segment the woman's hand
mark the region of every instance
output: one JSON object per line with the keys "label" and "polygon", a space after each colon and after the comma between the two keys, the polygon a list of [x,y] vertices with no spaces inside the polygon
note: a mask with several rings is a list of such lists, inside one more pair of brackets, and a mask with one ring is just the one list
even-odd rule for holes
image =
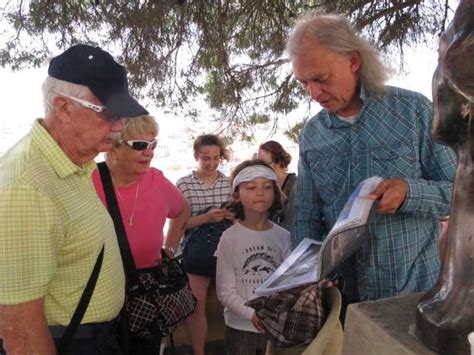
{"label": "woman's hand", "polygon": [[233,222],[235,218],[235,213],[233,211],[226,209],[225,218],[226,219]]}
{"label": "woman's hand", "polygon": [[257,313],[254,313],[251,320],[254,327],[261,333],[265,333],[265,330],[262,325],[256,314]]}
{"label": "woman's hand", "polygon": [[176,252],[176,248],[175,248],[168,246],[163,246],[163,249],[165,253],[169,258],[173,258],[175,256]]}
{"label": "woman's hand", "polygon": [[216,223],[220,222],[226,217],[227,209],[223,208],[211,208],[206,214],[208,222],[209,223]]}

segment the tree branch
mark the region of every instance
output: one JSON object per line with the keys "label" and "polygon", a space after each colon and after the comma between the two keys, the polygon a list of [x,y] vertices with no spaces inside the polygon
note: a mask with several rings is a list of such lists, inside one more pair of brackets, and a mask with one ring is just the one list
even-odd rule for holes
{"label": "tree branch", "polygon": [[391,15],[400,11],[405,8],[415,5],[419,4],[420,0],[410,0],[405,2],[401,2],[392,6],[392,7],[382,10],[374,15],[370,17],[367,19],[357,20],[356,23],[356,27],[360,29],[361,29],[384,17]]}

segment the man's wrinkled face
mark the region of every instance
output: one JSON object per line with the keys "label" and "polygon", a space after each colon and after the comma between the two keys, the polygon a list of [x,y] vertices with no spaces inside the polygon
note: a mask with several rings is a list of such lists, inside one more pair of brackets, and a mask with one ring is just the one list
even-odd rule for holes
{"label": "man's wrinkled face", "polygon": [[357,91],[358,76],[357,72],[361,64],[359,55],[356,53],[345,55],[338,54],[331,51],[314,39],[310,38],[301,38],[299,45],[299,49],[296,53],[292,54],[291,60],[294,74],[296,79],[300,82],[310,97],[324,108],[330,112],[334,112],[344,117],[353,115],[353,104]]}
{"label": "man's wrinkled face", "polygon": [[[68,127],[67,142],[64,143],[71,147],[76,155],[85,157],[90,156],[94,157],[101,152],[110,150],[117,137],[123,129],[123,123],[121,119],[117,120],[109,120],[103,113],[99,113],[87,108],[68,98],[65,98],[69,107],[68,110],[71,118]],[[86,99],[94,104],[101,105],[100,101],[96,98],[92,96]]]}

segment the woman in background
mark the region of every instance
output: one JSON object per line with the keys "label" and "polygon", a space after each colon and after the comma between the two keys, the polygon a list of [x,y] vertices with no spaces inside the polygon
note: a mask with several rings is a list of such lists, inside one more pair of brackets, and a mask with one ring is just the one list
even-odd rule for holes
{"label": "woman in background", "polygon": [[[173,256],[180,242],[189,214],[189,206],[179,190],[166,178],[160,170],[149,167],[157,144],[158,125],[151,116],[146,115],[136,118],[123,120],[124,127],[120,138],[106,155],[106,163],[111,175],[123,223],[135,264],[137,269],[154,267],[161,261],[161,249],[164,248],[169,257]],[[130,333],[130,349],[132,354],[159,355],[162,334],[155,334],[146,339],[135,337]],[[92,175],[95,188],[102,202],[107,206],[106,200],[100,176],[97,170]],[[167,217],[171,219],[167,233],[164,238],[163,229]]]}
{"label": "woman in background", "polygon": [[[185,227],[188,232],[203,224],[221,222],[224,218],[233,219],[233,215],[226,209],[220,207],[229,201],[231,189],[228,178],[218,170],[219,164],[225,156],[225,145],[218,136],[208,134],[197,137],[193,145],[194,157],[198,164],[197,169],[190,174],[179,179],[177,185],[189,203],[191,210],[191,215]],[[206,276],[192,274],[188,270],[188,277],[193,293],[197,300],[196,310],[186,321],[191,336],[193,355],[204,355],[204,349],[207,331],[206,309],[205,309],[207,294],[211,278]],[[204,213],[208,208],[212,208]]]}
{"label": "woman in background", "polygon": [[288,167],[292,158],[290,154],[284,150],[280,143],[270,140],[260,145],[258,153],[258,157],[270,165],[276,173],[278,184],[286,198],[283,204],[282,210],[273,217],[272,220],[290,232],[293,225],[294,219],[294,202],[296,190],[296,185],[297,177],[295,173],[288,173]]}

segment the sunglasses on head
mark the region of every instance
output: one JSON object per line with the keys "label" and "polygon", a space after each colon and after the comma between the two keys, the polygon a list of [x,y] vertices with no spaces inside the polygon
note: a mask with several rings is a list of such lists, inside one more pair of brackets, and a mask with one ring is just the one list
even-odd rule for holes
{"label": "sunglasses on head", "polygon": [[103,114],[107,121],[113,122],[117,121],[121,119],[121,117],[117,115],[111,113],[105,106],[94,104],[86,100],[81,99],[68,95],[64,93],[59,93],[63,96],[68,98],[84,107],[94,111],[97,113],[99,113]]}
{"label": "sunglasses on head", "polygon": [[153,151],[157,146],[157,141],[155,138],[155,140],[148,142],[150,141],[140,140],[121,140],[120,143],[128,146],[134,150],[141,151],[151,148]]}

